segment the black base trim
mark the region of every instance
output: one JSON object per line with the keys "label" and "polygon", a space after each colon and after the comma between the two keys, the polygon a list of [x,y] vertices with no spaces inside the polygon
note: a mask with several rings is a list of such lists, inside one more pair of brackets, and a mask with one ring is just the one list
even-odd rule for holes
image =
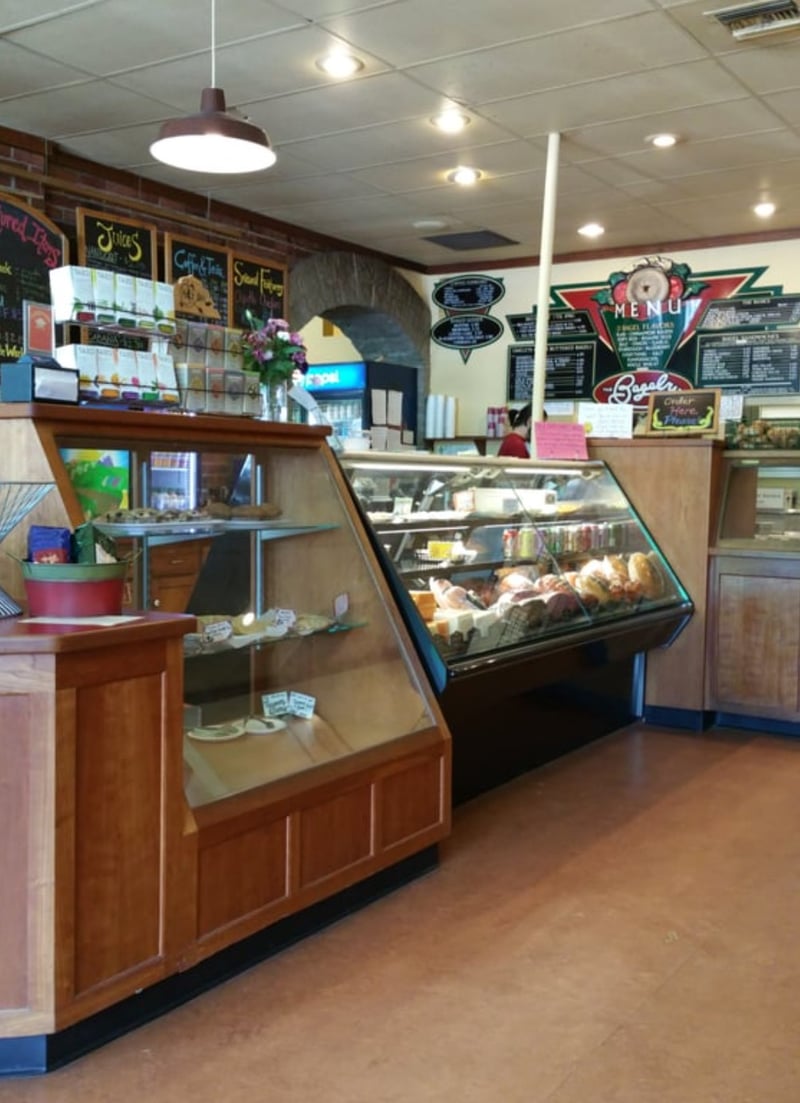
{"label": "black base trim", "polygon": [[438,864],[438,846],[434,845],[310,907],[244,939],[184,972],[171,976],[133,996],[55,1034],[0,1039],[0,1076],[23,1076],[49,1072],[152,1020],[260,962],[434,869]]}
{"label": "black base trim", "polygon": [[695,731],[704,731],[713,726],[715,722],[714,714],[707,711],[672,708],[646,706],[643,715],[644,721],[655,726],[671,727]]}
{"label": "black base trim", "polygon": [[760,717],[755,717],[720,712],[715,714],[715,725],[722,727],[731,727],[784,736],[795,737],[800,736],[800,726],[797,722],[785,721]]}

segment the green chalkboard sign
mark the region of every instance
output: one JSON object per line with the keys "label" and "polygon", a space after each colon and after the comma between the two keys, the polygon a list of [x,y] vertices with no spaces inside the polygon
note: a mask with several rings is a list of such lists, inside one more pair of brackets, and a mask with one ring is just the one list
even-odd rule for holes
{"label": "green chalkboard sign", "polygon": [[650,435],[693,435],[716,436],[719,432],[720,389],[655,391],[649,395],[645,426],[645,432]]}

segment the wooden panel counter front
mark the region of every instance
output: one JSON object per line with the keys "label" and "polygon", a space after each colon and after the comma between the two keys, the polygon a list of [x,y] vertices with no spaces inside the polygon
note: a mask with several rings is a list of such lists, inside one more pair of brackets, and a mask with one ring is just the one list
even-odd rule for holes
{"label": "wooden panel counter front", "polygon": [[589,440],[590,456],[607,462],[638,513],[687,590],[695,608],[694,616],[671,647],[648,653],[645,692],[645,715],[651,719],[702,727],[705,704],[706,626],[708,611],[708,554],[715,528],[721,481],[723,442],[698,438],[666,439],[654,437],[629,440]]}
{"label": "wooden panel counter front", "polygon": [[17,619],[0,621],[0,883],[4,891],[0,914],[0,1036],[45,1034],[164,976],[177,949],[169,910],[177,889],[171,855],[177,851],[182,829],[181,786],[181,693],[183,664],[182,635],[194,625],[194,618],[150,614],[112,628],[32,623]]}

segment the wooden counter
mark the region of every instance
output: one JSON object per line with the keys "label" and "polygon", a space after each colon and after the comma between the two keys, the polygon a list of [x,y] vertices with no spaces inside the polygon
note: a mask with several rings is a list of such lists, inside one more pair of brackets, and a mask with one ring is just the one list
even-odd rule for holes
{"label": "wooden counter", "polygon": [[628,440],[589,440],[590,457],[605,460],[692,599],[695,609],[692,619],[671,647],[648,653],[645,690],[645,709],[652,718],[679,719],[681,712],[693,727],[692,716],[700,726],[705,705],[706,628],[708,609],[708,552],[716,523],[720,491],[723,442],[695,438],[667,439],[653,437]]}

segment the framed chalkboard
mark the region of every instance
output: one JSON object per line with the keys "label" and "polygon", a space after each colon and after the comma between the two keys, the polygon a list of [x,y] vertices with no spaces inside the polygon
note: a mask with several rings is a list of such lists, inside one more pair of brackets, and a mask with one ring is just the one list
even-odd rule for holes
{"label": "framed chalkboard", "polygon": [[[591,398],[596,358],[596,341],[576,341],[548,343],[545,373],[545,397],[549,400]],[[507,401],[512,402],[527,402],[531,400],[535,354],[535,345],[513,345],[508,347],[508,372]]]}
{"label": "framed chalkboard", "polygon": [[231,251],[226,248],[217,248],[206,243],[167,233],[165,237],[165,278],[168,283],[176,284],[184,278],[189,278],[184,283],[186,294],[182,301],[177,293],[175,301],[176,313],[179,317],[192,318],[227,326],[230,321]]}
{"label": "framed chalkboard", "polygon": [[78,207],[76,211],[76,221],[78,248],[78,263],[92,268],[117,271],[152,279],[157,279],[156,252],[156,225]]}
{"label": "framed chalkboard", "polygon": [[250,324],[247,314],[248,310],[256,322],[273,318],[287,318],[288,311],[286,277],[287,271],[286,266],[276,262],[232,252],[230,322],[235,328],[250,329]]}
{"label": "framed chalkboard", "polygon": [[707,389],[664,391],[650,392],[645,423],[645,433],[651,435],[692,435],[717,436],[719,431],[720,390],[716,388]]}
{"label": "framed chalkboard", "polygon": [[68,242],[58,227],[39,212],[11,197],[0,194],[0,361],[14,361],[24,353],[25,327],[25,303],[46,305],[50,303],[49,271],[68,263]]}

